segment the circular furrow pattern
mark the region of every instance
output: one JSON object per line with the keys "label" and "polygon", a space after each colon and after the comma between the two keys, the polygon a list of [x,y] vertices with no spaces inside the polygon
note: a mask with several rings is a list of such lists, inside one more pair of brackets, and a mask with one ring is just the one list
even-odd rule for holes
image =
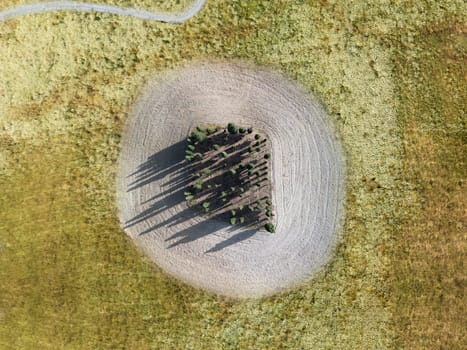
{"label": "circular furrow pattern", "polygon": [[[121,222],[126,232],[145,253],[164,270],[192,285],[225,295],[239,297],[251,297],[269,294],[298,283],[318,270],[327,262],[337,239],[339,226],[342,218],[344,164],[340,148],[325,120],[326,115],[319,105],[285,77],[262,68],[254,68],[240,64],[204,63],[194,65],[171,73],[151,83],[136,104],[128,120],[120,155],[117,188]],[[191,175],[184,172],[184,141],[191,127],[207,123],[226,125],[229,121],[263,130],[268,135],[272,145],[272,193],[276,217],[276,233],[272,234],[243,227],[235,227],[199,216],[186,205],[183,194],[185,181]]]}

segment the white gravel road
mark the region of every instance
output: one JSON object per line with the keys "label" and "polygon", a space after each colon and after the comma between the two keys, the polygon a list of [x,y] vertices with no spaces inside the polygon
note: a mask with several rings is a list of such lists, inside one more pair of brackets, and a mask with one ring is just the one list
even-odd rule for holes
{"label": "white gravel road", "polygon": [[[343,216],[344,176],[344,163],[341,150],[326,120],[326,114],[316,101],[283,76],[265,69],[234,63],[197,63],[168,74],[151,82],[136,103],[129,117],[123,139],[117,178],[117,189],[120,220],[126,232],[143,252],[168,273],[194,286],[225,295],[236,297],[256,297],[273,293],[296,284],[311,276],[328,262],[335,246]],[[184,171],[184,141],[191,126],[203,123],[227,124],[229,121],[262,129],[270,136],[272,145],[272,161],[273,199],[277,217],[275,234],[243,228],[234,229],[226,224],[194,215],[184,202],[183,187],[187,175]]]}
{"label": "white gravel road", "polygon": [[188,9],[181,13],[174,15],[146,10],[142,9],[132,8],[88,2],[72,1],[44,1],[20,5],[0,11],[0,21],[6,20],[20,16],[31,14],[65,10],[72,11],[99,12],[133,17],[146,20],[151,20],[172,23],[181,23],[189,19],[199,12],[203,6],[206,0],[196,0]]}

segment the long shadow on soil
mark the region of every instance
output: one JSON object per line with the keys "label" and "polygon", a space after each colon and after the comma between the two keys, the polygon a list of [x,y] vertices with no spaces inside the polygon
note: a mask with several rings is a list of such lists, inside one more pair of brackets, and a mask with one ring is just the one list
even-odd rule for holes
{"label": "long shadow on soil", "polygon": [[[159,192],[143,202],[143,204],[151,203],[149,207],[125,223],[125,228],[129,228],[164,212],[185,202],[185,196],[188,186],[193,183],[193,174],[203,168],[209,168],[220,173],[209,180],[206,184],[224,183],[229,175],[227,169],[223,173],[221,162],[211,160],[191,162],[184,159],[187,142],[183,140],[152,155],[136,169],[129,177],[135,178],[128,186],[127,193],[157,181],[162,185]],[[163,221],[139,233],[140,236],[164,227],[170,227],[187,222],[197,217],[203,218],[203,220],[178,232],[165,240],[170,243],[169,248],[194,241],[222,229],[234,233],[231,237],[217,244],[205,253],[210,253],[218,251],[253,236],[257,229],[244,226],[230,226],[226,221],[227,212],[224,203],[214,200],[215,191],[209,190],[213,193],[205,192],[206,197],[212,204],[209,218],[205,217],[199,212],[189,207],[167,218]],[[245,144],[238,144],[237,149],[231,148],[229,156],[237,161],[246,157]],[[244,182],[246,190],[256,184],[265,181],[258,177],[255,181],[249,180]],[[257,213],[250,213],[249,220],[261,221]],[[230,196],[229,201],[235,201],[235,196]]]}

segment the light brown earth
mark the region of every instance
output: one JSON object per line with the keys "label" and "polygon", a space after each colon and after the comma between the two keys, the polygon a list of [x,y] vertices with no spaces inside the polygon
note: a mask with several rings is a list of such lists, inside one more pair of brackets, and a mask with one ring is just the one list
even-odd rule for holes
{"label": "light brown earth", "polygon": [[[121,222],[126,232],[147,255],[167,272],[195,286],[228,296],[243,297],[261,296],[295,285],[323,267],[328,260],[337,240],[342,213],[344,163],[340,149],[325,119],[325,114],[319,105],[283,76],[263,69],[247,67],[239,64],[206,63],[194,65],[172,73],[151,83],[136,104],[129,118],[122,145],[117,182],[117,188]],[[272,147],[273,204],[276,211],[276,233],[272,234],[245,228],[233,228],[222,222],[204,219],[187,207],[183,195],[184,174],[180,174],[186,135],[196,125],[209,123],[224,124],[230,122],[247,125],[263,130],[270,136]]]}

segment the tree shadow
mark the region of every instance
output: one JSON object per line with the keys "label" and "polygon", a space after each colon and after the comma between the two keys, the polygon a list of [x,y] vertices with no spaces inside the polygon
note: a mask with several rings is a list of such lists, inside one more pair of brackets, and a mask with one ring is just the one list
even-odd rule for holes
{"label": "tree shadow", "polygon": [[217,244],[213,247],[206,251],[206,253],[213,253],[221,250],[231,245],[232,245],[236,244],[253,236],[257,231],[258,230],[252,229],[248,229],[243,231],[242,231],[225,240],[224,241]]}
{"label": "tree shadow", "polygon": [[128,178],[133,176],[137,179],[130,183],[127,192],[131,191],[166,177],[180,170],[186,170],[186,164],[183,164],[184,158],[183,156],[186,143],[185,141],[180,141],[150,156],[146,161],[139,165],[134,172],[127,176]]}
{"label": "tree shadow", "polygon": [[[230,136],[220,133],[214,136],[198,147],[205,148],[199,157],[191,160],[186,159],[185,154],[187,147],[187,140],[182,140],[152,155],[145,161],[132,173],[127,177],[134,180],[128,184],[127,192],[133,191],[157,181],[160,185],[160,191],[141,203],[149,206],[125,223],[123,228],[129,228],[152,218],[185,202],[187,193],[196,192],[197,198],[203,198],[203,203],[209,203],[209,207],[204,209],[209,213],[209,217],[204,216],[202,210],[196,210],[191,205],[155,224],[139,233],[141,235],[156,231],[163,227],[172,227],[189,222],[196,218],[203,218],[194,224],[184,228],[166,239],[170,248],[189,243],[221,230],[235,233],[230,237],[217,244],[204,253],[211,253],[216,252],[253,236],[258,230],[258,226],[248,226],[249,221],[261,225],[265,223],[263,208],[251,208],[250,204],[233,214],[227,206],[241,202],[242,194],[247,195],[252,188],[259,187],[266,179],[260,175],[252,175],[247,163],[242,164],[251,152],[249,145],[240,134],[235,136],[234,142],[222,151],[215,151],[213,147],[220,140]],[[203,180],[202,189],[195,189],[194,184],[198,175],[207,169],[214,174]],[[221,198],[216,190],[220,186],[234,189],[233,185],[236,181],[241,183],[242,187],[232,191]],[[263,172],[267,167],[264,162],[255,161],[256,170]],[[229,225],[229,218],[236,216],[241,225]],[[237,172],[233,174],[228,170],[236,165]],[[240,163],[244,167],[237,167]],[[265,200],[264,197],[257,200]]]}

